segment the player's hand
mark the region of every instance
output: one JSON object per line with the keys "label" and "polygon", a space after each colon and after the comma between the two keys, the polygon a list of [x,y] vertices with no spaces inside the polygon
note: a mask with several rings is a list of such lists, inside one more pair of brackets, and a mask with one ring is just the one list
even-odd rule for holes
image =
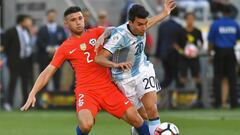
{"label": "player's hand", "polygon": [[20,110],[23,111],[27,111],[31,105],[31,107],[35,107],[36,99],[35,95],[30,93],[28,98],[24,106],[22,106]]}
{"label": "player's hand", "polygon": [[133,66],[131,62],[121,62],[123,63],[118,63],[114,65],[114,68],[119,68],[123,70],[131,70],[132,66]]}
{"label": "player's hand", "polygon": [[184,55],[184,51],[178,44],[174,44],[173,47],[180,55]]}
{"label": "player's hand", "polygon": [[100,36],[96,42],[94,51],[97,53],[98,52],[98,48],[102,45],[103,45],[105,40],[104,36]]}
{"label": "player's hand", "polygon": [[166,0],[165,4],[164,2],[164,7],[163,12],[166,12],[168,16],[170,14],[172,10],[176,7],[176,3],[175,0]]}

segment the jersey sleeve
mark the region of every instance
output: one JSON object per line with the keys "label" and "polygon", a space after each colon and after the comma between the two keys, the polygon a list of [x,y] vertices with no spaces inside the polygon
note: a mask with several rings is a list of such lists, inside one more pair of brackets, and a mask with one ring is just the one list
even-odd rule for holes
{"label": "jersey sleeve", "polygon": [[98,28],[94,28],[95,33],[96,31],[97,37],[98,37],[102,35],[105,30],[105,28],[103,27],[96,27]]}
{"label": "jersey sleeve", "polygon": [[237,29],[237,40],[240,40],[240,27],[237,23],[237,27],[236,25]]}
{"label": "jersey sleeve", "polygon": [[124,36],[123,38],[122,34],[115,30],[113,30],[110,38],[107,42],[103,47],[105,49],[106,49],[112,53],[114,53],[116,50],[121,49],[122,45],[123,47],[124,40]]}
{"label": "jersey sleeve", "polygon": [[65,60],[66,55],[65,57],[65,55],[64,48],[60,46],[55,53],[53,57],[51,62],[49,63],[52,65],[56,67],[57,68],[59,68]]}
{"label": "jersey sleeve", "polygon": [[216,29],[216,24],[213,23],[210,28],[208,35],[208,41],[213,44],[214,44],[216,32],[217,28]]}

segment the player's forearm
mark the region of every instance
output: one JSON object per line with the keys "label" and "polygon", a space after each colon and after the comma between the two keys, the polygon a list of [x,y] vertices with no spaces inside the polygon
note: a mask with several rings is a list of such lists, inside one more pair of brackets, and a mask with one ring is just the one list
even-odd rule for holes
{"label": "player's forearm", "polygon": [[52,67],[48,67],[52,65],[50,65],[42,72],[41,73],[37,79],[30,93],[31,94],[36,95],[45,85],[46,87],[46,85],[52,76],[52,75],[56,72],[51,69],[50,68]]}
{"label": "player's forearm", "polygon": [[212,51],[214,47],[213,48],[214,45],[210,42],[209,41],[208,48],[208,55],[210,55],[211,56],[213,51]]}
{"label": "player's forearm", "polygon": [[115,63],[111,61],[105,57],[101,55],[97,55],[94,60],[95,60],[96,63],[102,66],[111,68],[115,66]]}
{"label": "player's forearm", "polygon": [[163,20],[163,19],[169,15],[166,11],[164,11],[159,14],[153,17],[148,19],[147,29],[148,29],[155,25],[159,22]]}
{"label": "player's forearm", "polygon": [[155,25],[169,15],[174,8],[176,7],[176,3],[175,0],[166,0],[164,4],[164,6],[163,11],[159,14],[149,19],[148,22],[147,29],[148,29],[154,25]]}

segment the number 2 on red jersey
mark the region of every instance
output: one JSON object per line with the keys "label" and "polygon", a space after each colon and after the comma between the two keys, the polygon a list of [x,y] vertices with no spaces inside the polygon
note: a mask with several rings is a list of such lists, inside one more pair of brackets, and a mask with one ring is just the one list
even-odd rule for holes
{"label": "number 2 on red jersey", "polygon": [[84,52],[84,55],[88,56],[86,58],[87,63],[89,63],[93,62],[93,59],[90,59],[90,53],[88,52]]}

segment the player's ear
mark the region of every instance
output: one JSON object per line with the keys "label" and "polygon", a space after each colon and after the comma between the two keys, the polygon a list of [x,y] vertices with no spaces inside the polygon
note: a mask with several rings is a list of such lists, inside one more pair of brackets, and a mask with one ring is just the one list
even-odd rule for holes
{"label": "player's ear", "polygon": [[68,27],[68,26],[66,18],[64,18],[64,25],[67,29]]}
{"label": "player's ear", "polygon": [[130,25],[134,24],[133,23],[130,19],[128,23],[130,24],[128,25]]}

